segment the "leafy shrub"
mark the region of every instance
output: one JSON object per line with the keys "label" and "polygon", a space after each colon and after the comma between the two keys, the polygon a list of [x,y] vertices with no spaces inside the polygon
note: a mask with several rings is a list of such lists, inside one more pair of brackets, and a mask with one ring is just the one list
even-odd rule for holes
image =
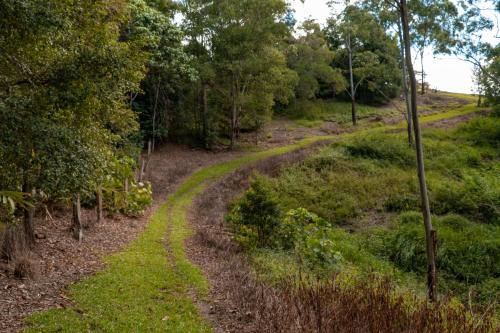
{"label": "leafy shrub", "polygon": [[472,225],[470,224],[472,223],[465,218],[459,215],[454,214],[450,214],[440,218],[440,225],[450,228],[454,230],[465,230],[468,226]]}
{"label": "leafy shrub", "polygon": [[130,188],[127,194],[127,206],[123,209],[123,213],[127,215],[136,217],[144,215],[145,211],[152,203],[152,188],[150,183],[140,183],[138,184],[132,183]]}
{"label": "leafy shrub", "polygon": [[278,206],[277,201],[273,196],[268,184],[265,182],[264,178],[258,178],[252,182],[249,189],[238,203],[233,207],[231,214],[227,218],[235,226],[236,235],[236,239],[243,245],[250,248],[258,246],[263,247],[272,245],[272,241],[274,233],[280,223],[280,219],[282,214]]}
{"label": "leafy shrub", "polygon": [[470,141],[477,145],[481,146],[488,145],[494,148],[500,149],[500,122],[498,117],[493,115],[489,117],[481,117],[474,119],[466,124],[462,125],[457,131],[457,135],[464,136]]}
{"label": "leafy shrub", "polygon": [[454,213],[463,214],[486,223],[500,225],[500,179],[498,176],[481,174],[476,172],[470,172],[464,176],[462,182],[451,181],[434,184],[435,188],[431,192],[431,202],[434,213],[443,214]]}
{"label": "leafy shrub", "polygon": [[[434,219],[434,223],[438,232],[438,244],[437,263],[438,269],[449,278],[466,285],[478,284],[491,278],[498,278],[500,274],[500,228],[496,227],[473,224],[459,216],[452,215]],[[378,248],[393,262],[403,270],[424,274],[426,269],[425,234],[423,225],[417,222],[417,216],[412,213],[406,213],[399,218],[402,223],[387,231],[383,236],[383,247]]]}

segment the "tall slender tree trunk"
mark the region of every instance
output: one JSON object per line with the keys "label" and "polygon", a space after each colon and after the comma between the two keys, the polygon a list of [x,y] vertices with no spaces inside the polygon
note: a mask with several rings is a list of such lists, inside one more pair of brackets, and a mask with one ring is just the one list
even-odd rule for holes
{"label": "tall slender tree trunk", "polygon": [[203,137],[205,148],[207,149],[209,148],[208,135],[208,87],[207,83],[203,83],[202,92],[202,97],[203,127],[202,131],[203,133]]}
{"label": "tall slender tree trunk", "polygon": [[421,94],[424,95],[425,93],[425,79],[424,62],[424,49],[423,49],[420,56],[421,60]]}
{"label": "tall slender tree trunk", "polygon": [[72,202],[73,213],[72,224],[72,229],[73,237],[80,242],[82,241],[83,237],[83,227],[81,217],[81,213],[80,194],[78,193],[74,195]]}
{"label": "tall slender tree trunk", "polygon": [[152,126],[152,146],[151,148],[153,152],[155,149],[156,129],[156,120],[158,103],[160,86],[160,78],[158,78],[158,80],[155,93],[155,98],[153,111]]}
{"label": "tall slender tree trunk", "polygon": [[348,46],[349,68],[350,80],[351,100],[351,104],[352,120],[353,126],[357,124],[356,108],[355,89],[354,85],[353,68],[352,52],[351,37],[349,32],[348,37]]}
{"label": "tall slender tree trunk", "polygon": [[96,194],[97,208],[96,206],[97,212],[97,223],[101,223],[103,219],[103,200],[102,187],[103,186],[99,185],[96,190]]}
{"label": "tall slender tree trunk", "polygon": [[[26,207],[24,209],[23,228],[26,241],[27,245],[30,247],[34,245],[35,241],[34,220],[33,222],[34,212],[34,207]],[[22,189],[23,193],[31,194],[32,188],[26,180],[24,182]]]}
{"label": "tall slender tree trunk", "polygon": [[232,91],[232,104],[231,125],[231,138],[230,149],[233,150],[235,145],[236,137],[237,114],[238,106],[237,108],[236,86],[237,85],[233,84]]}
{"label": "tall slender tree trunk", "polygon": [[409,26],[406,0],[400,0],[400,8],[403,32],[404,34],[405,54],[410,79],[411,99],[411,105],[415,137],[418,171],[421,199],[422,210],[426,235],[427,269],[428,296],[430,300],[434,302],[437,300],[436,283],[436,233],[433,228],[430,209],[426,180],[423,149],[419,121],[417,107],[417,83],[411,57],[411,52]]}
{"label": "tall slender tree trunk", "polygon": [[400,49],[402,66],[402,80],[404,97],[405,99],[406,109],[407,129],[408,143],[411,147],[413,144],[412,121],[412,115],[410,101],[409,91],[408,86],[408,82],[407,78],[408,78],[405,54],[403,37],[403,33],[401,25],[401,22],[399,22],[398,25],[400,45]]}

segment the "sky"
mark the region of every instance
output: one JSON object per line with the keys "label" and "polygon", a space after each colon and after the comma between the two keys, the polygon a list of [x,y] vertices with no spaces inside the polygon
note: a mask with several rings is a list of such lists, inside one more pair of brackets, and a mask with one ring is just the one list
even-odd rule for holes
{"label": "sky", "polygon": [[[424,67],[427,74],[427,81],[430,82],[431,87],[440,90],[452,92],[471,93],[473,88],[472,73],[472,65],[456,58],[448,56],[440,56],[434,57],[429,50],[424,57]],[[330,10],[326,4],[328,0],[307,0],[303,3],[298,0],[293,0],[292,5],[296,12],[295,14],[296,18],[299,22],[307,18],[312,18],[323,24],[330,15]],[[495,40],[493,32],[488,38],[491,42],[499,42],[498,38]],[[419,60],[415,65],[416,70],[420,69]]]}

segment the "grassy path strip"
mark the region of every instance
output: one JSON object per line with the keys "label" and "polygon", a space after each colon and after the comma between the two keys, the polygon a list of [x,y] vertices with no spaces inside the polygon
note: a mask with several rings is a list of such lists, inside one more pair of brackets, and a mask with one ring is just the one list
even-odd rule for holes
{"label": "grassy path strip", "polygon": [[[401,128],[404,124],[362,129],[357,131],[336,136],[324,136],[307,138],[292,145],[249,154],[243,157],[202,169],[192,174],[165,203],[156,212],[142,235],[121,252],[106,258],[107,268],[94,276],[72,285],[67,292],[76,305],[68,309],[55,309],[30,316],[27,320],[29,325],[25,332],[211,332],[212,330],[199,312],[190,295],[195,291],[200,298],[207,294],[209,285],[199,268],[191,263],[186,257],[184,249],[184,242],[190,235],[191,231],[188,225],[187,213],[197,195],[201,194],[208,183],[242,167],[276,155],[284,154],[310,145],[319,141],[346,138],[356,135]],[[422,118],[422,123],[432,122],[476,112],[480,110],[469,105],[449,112]],[[165,246],[165,240],[168,245],[168,252]]]}

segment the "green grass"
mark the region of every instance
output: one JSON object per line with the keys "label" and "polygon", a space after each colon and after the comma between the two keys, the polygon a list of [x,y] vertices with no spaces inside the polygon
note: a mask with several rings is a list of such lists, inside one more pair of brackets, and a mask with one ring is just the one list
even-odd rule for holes
{"label": "green grass", "polygon": [[[65,292],[75,305],[66,309],[55,309],[35,314],[27,318],[26,332],[158,332],[212,332],[211,328],[199,312],[192,298],[193,293],[202,298],[206,296],[210,286],[200,270],[187,259],[183,243],[191,233],[187,220],[187,212],[194,198],[201,193],[207,184],[241,167],[269,157],[286,153],[312,144],[319,141],[334,139],[338,140],[355,136],[355,132],[338,136],[311,137],[292,145],[259,152],[249,153],[245,156],[200,170],[188,177],[178,189],[154,214],[144,232],[122,251],[106,258],[106,269],[69,287]],[[404,123],[388,127],[378,127],[367,129],[360,127],[359,132],[374,133],[389,129],[404,128]],[[440,119],[476,111],[471,108],[441,114]],[[425,116],[423,122],[432,121]],[[168,244],[168,250],[164,243],[166,239]]]}
{"label": "green grass", "polygon": [[[405,142],[405,133],[385,132],[387,127],[369,129],[344,136],[303,162],[285,169],[279,177],[266,180],[272,198],[279,198],[279,207],[283,213],[302,207],[335,225],[329,237],[345,260],[340,265],[334,264],[331,269],[354,279],[372,270],[392,276],[403,289],[414,289],[420,287],[420,294],[426,294],[422,283],[415,283],[415,276],[424,281],[426,263],[422,222],[411,224],[407,222],[406,212],[419,210],[419,191],[414,152]],[[439,250],[440,290],[466,300],[470,289],[474,290],[474,301],[488,305],[500,291],[499,272],[496,268],[500,253],[498,237],[500,230],[500,177],[498,145],[500,137],[498,118],[490,116],[475,119],[455,129],[424,128],[424,145],[431,206],[434,214],[440,242]],[[268,281],[278,280],[289,274],[303,273],[309,269],[293,259],[294,253],[283,253],[277,249],[257,251],[253,256],[258,274]],[[468,106],[442,114],[423,117],[422,122],[434,121],[465,114],[477,109]],[[321,276],[324,269],[308,272]],[[422,214],[412,213],[419,218]]]}
{"label": "green grass", "polygon": [[[76,306],[68,309],[56,309],[32,315],[27,319],[28,327],[25,332],[86,332],[90,331],[111,332],[210,332],[211,329],[199,312],[190,295],[193,291],[200,297],[206,296],[209,286],[201,271],[186,258],[183,241],[192,234],[187,222],[187,212],[194,198],[202,192],[207,183],[241,167],[271,156],[283,154],[326,138],[317,137],[303,140],[293,145],[250,154],[246,156],[206,168],[192,174],[153,216],[144,233],[123,251],[106,259],[107,269],[68,288],[67,293]],[[163,242],[166,236],[168,241],[168,252]]]}
{"label": "green grass", "polygon": [[[330,101],[318,100],[314,101],[304,100],[302,101],[298,101],[291,105],[286,111],[287,116],[294,120],[297,125],[305,127],[319,127],[325,122],[334,122],[342,126],[350,125],[351,119],[351,103],[339,101]],[[393,106],[381,107],[375,107],[361,104],[357,104],[357,115],[360,120],[374,116],[380,115],[383,116],[395,116],[400,113]]]}

